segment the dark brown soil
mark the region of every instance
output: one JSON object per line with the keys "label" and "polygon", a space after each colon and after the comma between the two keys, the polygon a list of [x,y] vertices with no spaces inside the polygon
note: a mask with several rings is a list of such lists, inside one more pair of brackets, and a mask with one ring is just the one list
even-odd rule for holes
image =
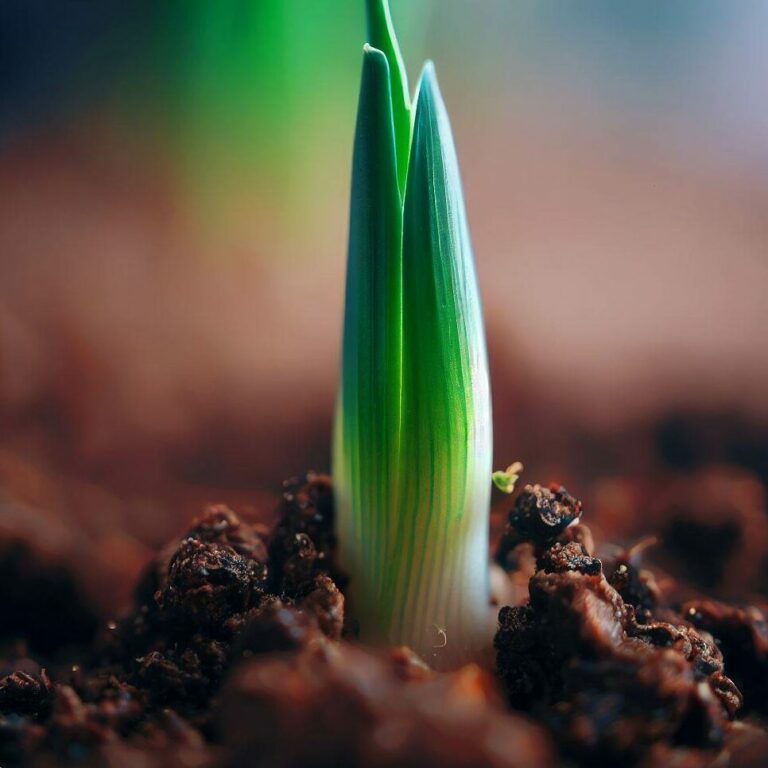
{"label": "dark brown soil", "polygon": [[[689,590],[684,601],[669,578],[658,578],[642,565],[643,545],[598,558],[590,531],[581,521],[583,505],[560,486],[528,486],[517,496],[495,556],[516,584],[529,577],[527,601],[500,607],[494,672],[470,665],[452,674],[436,674],[405,648],[379,652],[360,647],[344,636],[344,577],[334,570],[333,501],[329,478],[310,475],[287,486],[274,529],[247,522],[225,506],[210,506],[183,535],[156,555],[137,585],[131,613],[104,623],[75,567],[39,551],[42,536],[30,541],[4,530],[0,539],[0,582],[4,591],[0,627],[0,766],[92,766],[157,768],[323,768],[327,766],[417,766],[533,768],[600,766],[714,768],[767,765],[768,737],[758,722],[768,714],[768,629],[759,607],[730,604]],[[698,539],[681,529],[675,547],[697,546]]]}

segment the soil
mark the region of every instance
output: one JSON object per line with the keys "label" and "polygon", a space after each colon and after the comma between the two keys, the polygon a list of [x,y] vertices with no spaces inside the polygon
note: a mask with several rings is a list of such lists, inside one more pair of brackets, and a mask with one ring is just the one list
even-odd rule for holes
{"label": "soil", "polygon": [[[581,503],[560,486],[528,485],[517,494],[493,550],[515,604],[500,604],[495,670],[469,665],[453,673],[436,673],[406,648],[377,651],[359,646],[344,629],[344,577],[334,569],[333,494],[329,477],[311,474],[287,484],[273,528],[246,520],[224,505],[212,506],[155,556],[134,589],[133,609],[125,615],[105,620],[93,583],[84,587],[82,558],[59,556],[49,527],[0,528],[0,766],[70,766],[224,768],[359,766],[413,766],[535,768],[603,766],[705,768],[764,766],[768,758],[768,629],[761,607],[723,599],[733,587],[732,569],[750,569],[733,553],[733,544],[756,526],[744,500],[703,518],[707,500],[719,499],[712,477],[701,477],[665,491],[664,503],[678,510],[661,545],[665,571],[643,562],[653,549],[647,540],[627,549],[596,544]],[[768,551],[748,536],[758,580]]]}

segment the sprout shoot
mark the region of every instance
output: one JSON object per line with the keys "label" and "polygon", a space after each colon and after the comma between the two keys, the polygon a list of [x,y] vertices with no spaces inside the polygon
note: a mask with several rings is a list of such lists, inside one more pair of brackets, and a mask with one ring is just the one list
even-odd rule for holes
{"label": "sprout shoot", "polygon": [[504,470],[495,471],[492,476],[493,483],[498,489],[504,493],[509,494],[513,493],[516,485],[523,471],[523,464],[518,461],[512,464]]}
{"label": "sprout shoot", "polygon": [[361,638],[373,642],[409,645],[438,667],[451,667],[478,656],[489,643],[488,529],[491,464],[491,415],[484,329],[457,160],[449,121],[431,62],[424,67],[412,106],[386,0],[367,0],[370,44],[365,46],[354,152],[343,352],[334,441],[334,475],[337,498],[337,532],[342,563],[350,576],[350,609],[359,624]]}

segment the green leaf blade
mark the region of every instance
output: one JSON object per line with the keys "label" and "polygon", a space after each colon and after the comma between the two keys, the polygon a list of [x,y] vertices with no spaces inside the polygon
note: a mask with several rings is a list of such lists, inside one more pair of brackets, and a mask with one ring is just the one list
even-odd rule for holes
{"label": "green leaf blade", "polygon": [[[361,614],[372,601],[386,600],[381,582],[385,544],[388,539],[396,493],[400,427],[402,336],[402,208],[397,175],[397,162],[392,112],[389,64],[384,53],[367,45],[364,50],[362,79],[354,148],[347,281],[342,360],[342,373],[336,417],[333,464],[338,512],[338,532],[345,569],[354,574],[353,589],[360,597],[357,602]],[[369,624],[379,616],[365,617]]]}
{"label": "green leaf blade", "polygon": [[482,312],[458,166],[451,128],[432,65],[425,66],[418,91],[403,221],[403,380],[400,508],[403,568],[408,569],[396,601],[400,607],[399,625],[405,642],[422,651],[435,626],[445,633],[445,645],[431,653],[448,661],[472,657],[488,640],[488,570],[487,547],[491,465],[491,419],[489,382]]}

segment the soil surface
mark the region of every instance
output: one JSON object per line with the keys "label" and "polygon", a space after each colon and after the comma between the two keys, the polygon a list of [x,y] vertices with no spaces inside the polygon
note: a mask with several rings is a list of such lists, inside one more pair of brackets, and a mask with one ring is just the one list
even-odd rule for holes
{"label": "soil surface", "polygon": [[[110,585],[83,566],[100,558],[68,545],[72,535],[17,509],[0,528],[0,766],[92,766],[158,768],[323,768],[327,766],[413,766],[535,768],[603,766],[705,768],[768,765],[768,631],[759,597],[747,606],[732,597],[740,582],[763,579],[768,545],[764,520],[751,516],[749,490],[731,476],[706,476],[666,489],[649,512],[667,525],[656,544],[646,540],[628,548],[607,546],[585,526],[583,505],[559,485],[529,485],[518,493],[494,542],[499,617],[494,670],[469,665],[453,673],[436,673],[406,648],[376,651],[356,645],[344,621],[344,577],[334,569],[333,496],[329,477],[312,474],[286,485],[274,527],[248,521],[224,505],[212,506],[153,558],[134,590],[133,609],[121,616],[104,616]],[[663,565],[652,569],[644,561],[654,551]],[[626,511],[626,493],[615,502]],[[733,549],[743,540],[742,558]]]}

